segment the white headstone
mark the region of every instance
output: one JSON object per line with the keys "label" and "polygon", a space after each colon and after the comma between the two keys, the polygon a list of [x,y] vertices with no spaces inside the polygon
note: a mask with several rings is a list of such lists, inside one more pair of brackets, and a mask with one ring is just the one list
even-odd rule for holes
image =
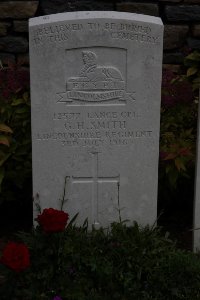
{"label": "white headstone", "polygon": [[64,210],[68,211],[71,217],[79,212],[77,221],[80,225],[87,217],[90,224],[106,226],[112,222],[119,220],[119,209],[122,220],[135,220],[142,224],[151,224],[156,221],[157,207],[157,189],[161,80],[163,26],[159,18],[128,13],[114,12],[71,12],[30,19],[31,104],[32,112],[33,174],[33,195],[36,203],[39,199],[41,208],[52,207],[59,209],[65,184],[67,202],[64,205]]}
{"label": "white headstone", "polygon": [[[193,245],[194,251],[200,251],[200,106],[199,104],[198,121],[198,131],[197,135],[196,156],[196,169],[195,188],[195,192],[194,211],[194,224],[193,241]],[[200,99],[200,91],[199,93],[199,101]]]}

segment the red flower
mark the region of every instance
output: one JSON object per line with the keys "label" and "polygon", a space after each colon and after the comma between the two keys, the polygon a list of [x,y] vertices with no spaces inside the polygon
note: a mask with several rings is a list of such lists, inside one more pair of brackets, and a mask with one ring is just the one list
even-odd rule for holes
{"label": "red flower", "polygon": [[48,233],[65,231],[64,230],[68,220],[69,216],[66,212],[58,210],[51,208],[47,209],[44,209],[42,213],[43,214],[38,215],[37,219],[36,219],[37,221],[45,232]]}
{"label": "red flower", "polygon": [[8,267],[16,272],[19,272],[29,267],[30,265],[30,256],[29,251],[26,245],[22,244],[23,243],[8,242],[4,249],[3,248],[2,256],[0,260],[1,263]]}

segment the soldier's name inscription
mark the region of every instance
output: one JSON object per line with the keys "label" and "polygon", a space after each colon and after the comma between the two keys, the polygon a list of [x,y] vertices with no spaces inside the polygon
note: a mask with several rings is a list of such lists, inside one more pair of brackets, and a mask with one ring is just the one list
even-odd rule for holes
{"label": "soldier's name inscription", "polygon": [[143,129],[140,129],[136,122],[134,129],[130,122],[140,119],[142,117],[135,111],[129,111],[124,110],[120,111],[112,111],[90,112],[84,113],[80,111],[71,113],[67,112],[58,112],[53,114],[52,118],[55,123],[54,129],[59,127],[59,130],[39,132],[36,135],[36,139],[40,141],[48,141],[53,140],[60,143],[63,146],[84,146],[95,146],[116,145],[121,146],[133,144],[136,139],[152,138],[153,131],[147,128]]}

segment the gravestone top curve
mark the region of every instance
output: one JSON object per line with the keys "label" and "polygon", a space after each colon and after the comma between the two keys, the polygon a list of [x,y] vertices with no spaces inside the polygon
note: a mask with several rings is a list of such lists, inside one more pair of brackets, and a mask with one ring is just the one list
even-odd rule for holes
{"label": "gravestone top curve", "polygon": [[162,20],[158,17],[132,13],[109,11],[76,11],[78,12],[57,13],[59,14],[48,15],[32,18],[29,19],[29,26],[31,26],[43,24],[51,22],[59,22],[69,20],[75,20],[77,21],[83,19],[81,18],[92,19],[94,18],[97,19],[109,18],[110,20],[115,19],[127,21],[125,20],[131,20],[140,22],[155,23],[153,24],[163,25]]}

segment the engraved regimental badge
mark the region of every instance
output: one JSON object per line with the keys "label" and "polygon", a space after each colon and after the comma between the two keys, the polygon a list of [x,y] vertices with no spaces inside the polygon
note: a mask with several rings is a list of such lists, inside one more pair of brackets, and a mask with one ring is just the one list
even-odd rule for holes
{"label": "engraved regimental badge", "polygon": [[58,93],[59,98],[57,102],[63,102],[67,104],[89,104],[99,103],[108,104],[112,103],[121,102],[125,104],[127,100],[134,101],[133,93],[127,93],[125,90],[125,81],[119,69],[113,66],[104,66],[98,64],[98,58],[96,53],[92,51],[81,51],[82,59],[82,65],[79,73],[77,76],[68,78],[66,85],[66,92],[62,93]]}

